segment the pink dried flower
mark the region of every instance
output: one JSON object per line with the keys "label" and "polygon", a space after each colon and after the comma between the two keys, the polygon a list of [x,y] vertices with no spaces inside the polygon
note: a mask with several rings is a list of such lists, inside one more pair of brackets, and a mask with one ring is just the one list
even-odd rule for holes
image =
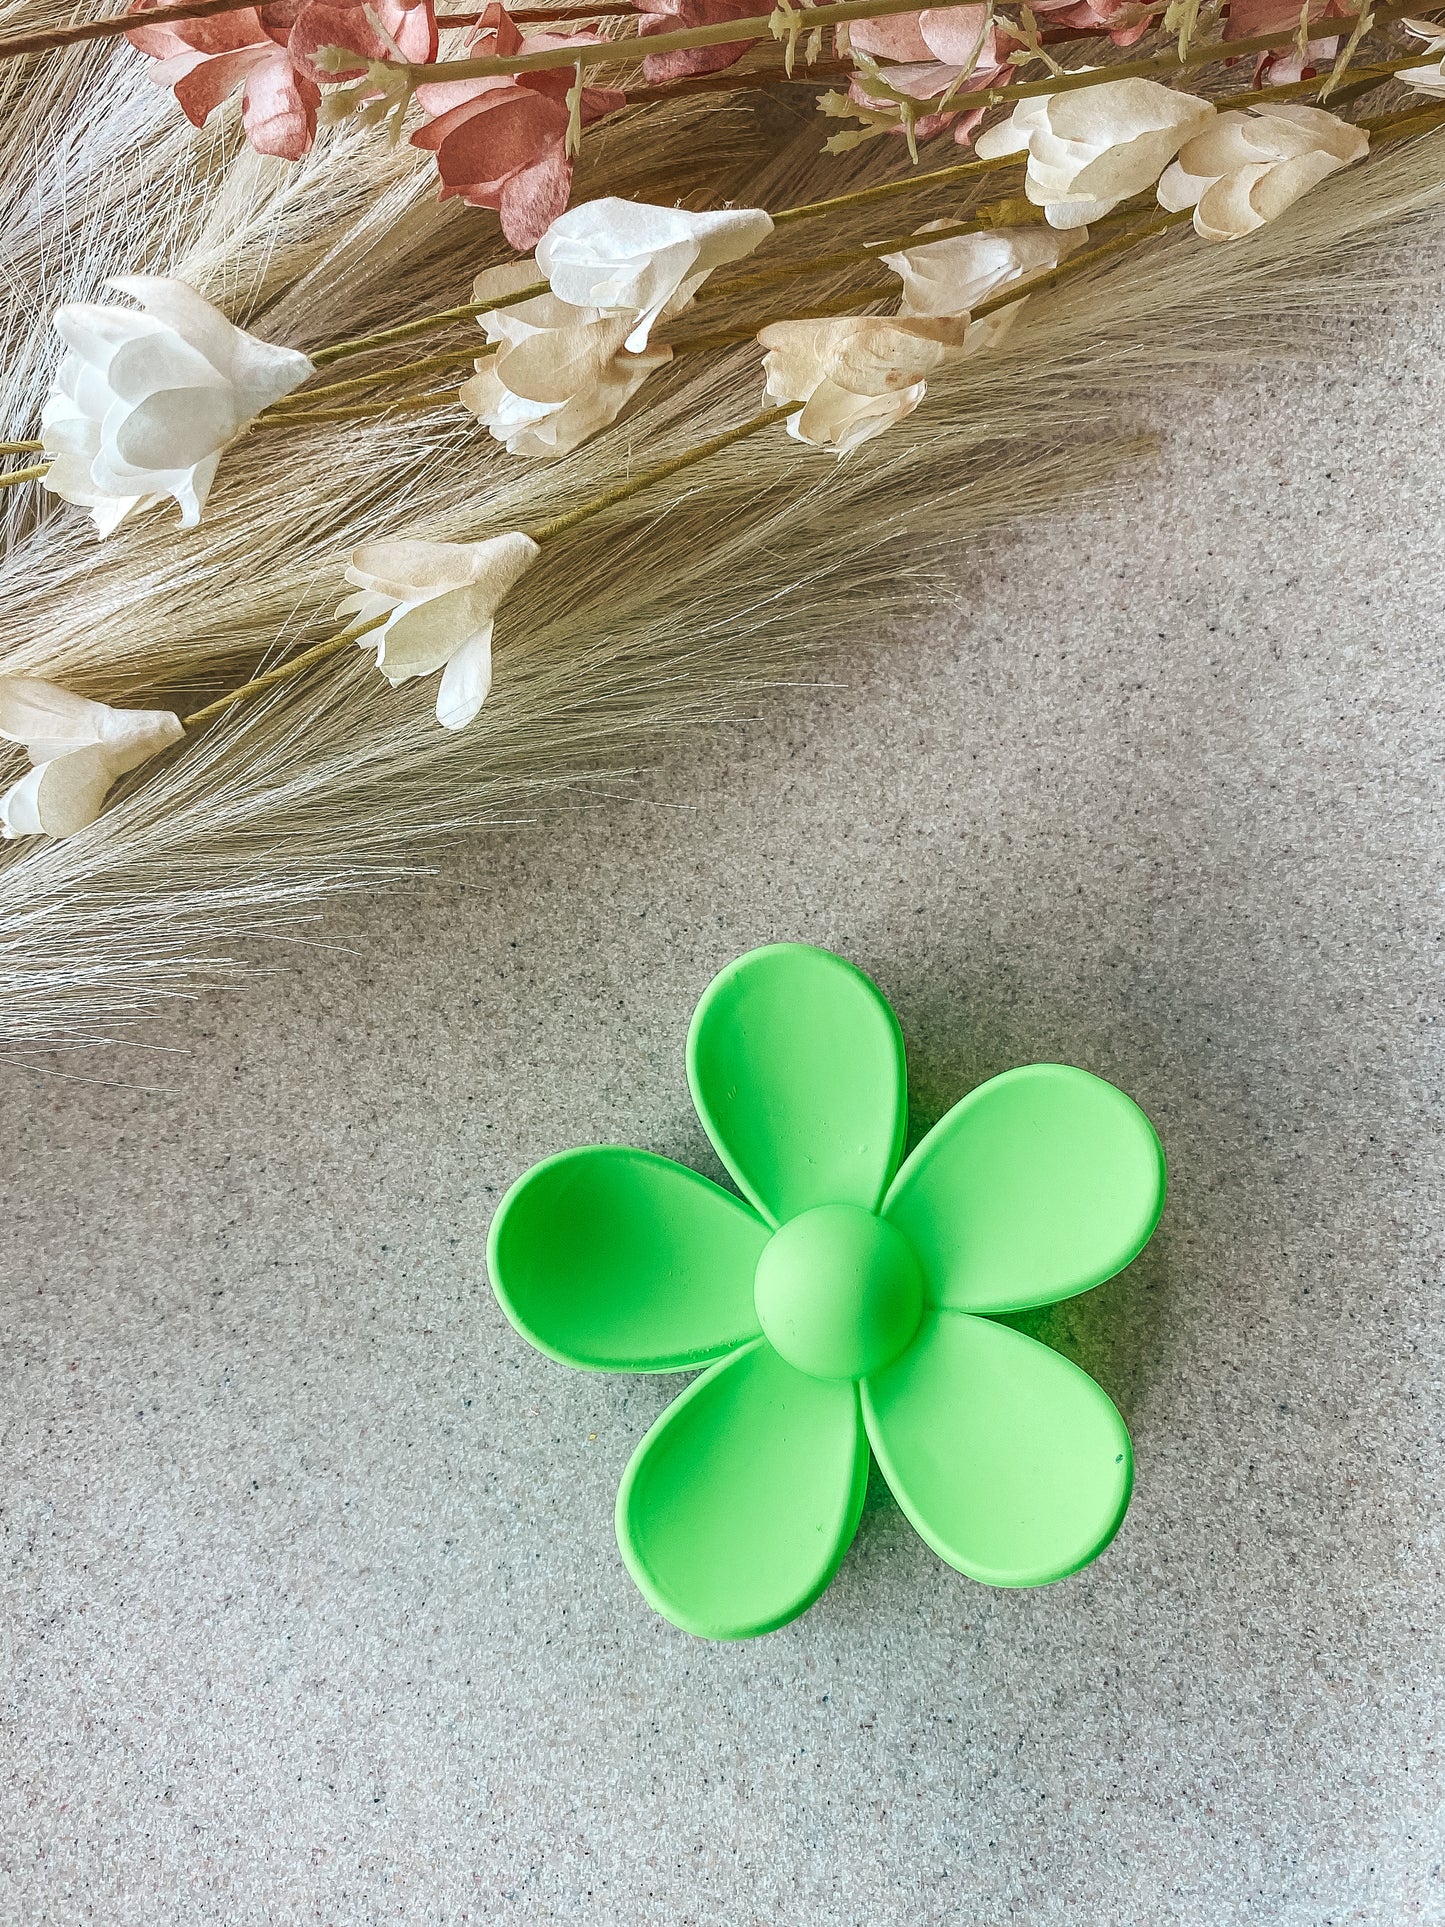
{"label": "pink dried flower", "polygon": [[[643,36],[682,29],[692,29],[753,16],[760,12],[756,0],[633,0],[639,14],[639,34]],[[649,56],[643,60],[643,75],[648,83],[661,84],[724,70],[742,58],[754,43],[746,40]]]}
{"label": "pink dried flower", "polygon": [[[1003,30],[991,24],[986,6],[969,5],[886,16],[851,24],[848,41],[853,50],[893,64],[881,70],[888,88],[920,102],[937,99],[953,90],[963,92],[983,90],[1008,69],[1014,46]],[[965,111],[948,109],[914,119],[914,139],[926,139],[952,124],[955,142],[965,143],[984,116],[982,108]],[[849,97],[864,108],[885,109],[892,104],[886,95],[869,91],[869,78],[860,74],[850,84]],[[896,133],[906,132],[901,122]]]}
{"label": "pink dried flower", "polygon": [[[422,85],[415,96],[432,119],[411,137],[413,146],[434,152],[443,184],[440,198],[460,197],[470,205],[497,209],[506,241],[521,252],[531,250],[568,203],[574,167],[566,145],[569,115],[566,98],[574,76],[569,68]],[[472,55],[506,57],[550,48],[596,44],[597,33],[522,35],[500,4],[488,5],[469,47]],[[583,87],[580,116],[584,126],[620,109],[627,101],[623,91],[601,87]]]}
{"label": "pink dried flower", "polygon": [[[353,49],[359,57],[355,75],[367,59],[384,57],[391,50],[372,25],[372,17],[408,59],[425,62],[436,55],[437,35],[431,0],[380,0],[376,6],[336,4],[333,0],[281,0],[272,4],[201,19],[138,26],[127,33],[128,41],[159,63],[150,76],[158,85],[169,87],[192,124],[200,126],[239,87],[243,87],[242,120],[248,140],[259,153],[295,160],[310,150],[316,130],[321,82],[348,76],[323,74],[314,66],[314,54],[327,44]],[[163,0],[136,0],[129,12],[141,16]]]}
{"label": "pink dried flower", "polygon": [[1135,0],[1037,0],[1032,11],[1053,23],[1083,32],[1107,32],[1116,45],[1127,46],[1141,38],[1155,22],[1149,11]]}
{"label": "pink dried flower", "polygon": [[[1301,15],[1300,0],[1232,0],[1222,37],[1226,40],[1249,39],[1277,31],[1283,39],[1292,34],[1296,37]],[[1304,60],[1297,44],[1257,55],[1253,85],[1286,84],[1312,77],[1320,64],[1333,59],[1339,47],[1338,36],[1309,41]],[[1322,21],[1350,10],[1341,0],[1310,0],[1309,21]]]}

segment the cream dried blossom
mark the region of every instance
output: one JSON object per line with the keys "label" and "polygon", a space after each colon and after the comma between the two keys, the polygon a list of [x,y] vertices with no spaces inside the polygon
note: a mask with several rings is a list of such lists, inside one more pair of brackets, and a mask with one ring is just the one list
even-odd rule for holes
{"label": "cream dried blossom", "polygon": [[[548,293],[483,315],[482,326],[498,352],[476,363],[476,373],[460,387],[460,401],[509,453],[529,457],[555,457],[567,454],[614,421],[650,373],[672,360],[671,348],[654,346],[634,355],[623,346],[631,324],[627,317],[604,316],[592,308],[579,309]],[[537,279],[531,262],[490,269],[477,277],[472,295],[476,303],[494,299]]]}
{"label": "cream dried blossom", "polygon": [[790,435],[813,446],[835,448],[839,457],[906,418],[925,397],[928,376],[943,363],[963,353],[968,324],[966,318],[848,317],[785,321],[767,325],[756,337],[765,350],[766,399],[775,404],[802,404],[786,421]]}
{"label": "cream dried blossom", "polygon": [[1434,98],[1445,98],[1445,32],[1438,21],[1408,18],[1398,22],[1409,36],[1422,42],[1421,52],[1430,58],[1430,64],[1403,69],[1395,75],[1396,79],[1413,89]]}
{"label": "cream dried blossom", "polygon": [[188,284],[164,276],[118,276],[108,284],[141,304],[140,308],[88,303],[62,305],[53,318],[66,349],[42,415],[43,446],[52,459],[43,485],[66,500],[89,508],[101,536],[108,535],[130,511],[174,499],[182,509],[181,527],[196,526],[223,451],[263,409],[292,391],[314,371],[307,355],[259,339],[233,325]]}
{"label": "cream dried blossom", "polygon": [[1194,209],[1194,227],[1201,237],[1220,242],[1240,238],[1273,220],[1319,181],[1368,153],[1367,133],[1323,110],[1295,103],[1273,102],[1247,111],[1222,113],[1198,135],[1189,140],[1158,183],[1158,200],[1166,210]]}
{"label": "cream dried blossom", "polygon": [[553,223],[536,248],[536,262],[557,296],[571,305],[631,320],[624,346],[634,354],[646,348],[653,323],[685,309],[704,280],[718,267],[749,255],[773,230],[772,218],[762,209],[728,209],[697,213],[609,196],[571,208]]}
{"label": "cream dried blossom", "polygon": [[[904,281],[900,312],[905,317],[967,317],[973,308],[1011,288],[1049,271],[1087,240],[1087,229],[1055,231],[1043,225],[1016,229],[1001,228],[924,243],[879,257]],[[972,352],[998,342],[1018,318],[1024,295],[1018,301],[970,325],[966,337],[966,347]],[[927,224],[920,232],[950,224],[942,220]]]}
{"label": "cream dried blossom", "polygon": [[509,591],[533,564],[541,550],[528,534],[515,531],[474,543],[456,543],[401,540],[366,543],[352,551],[345,577],[360,591],[337,606],[337,617],[356,622],[386,621],[359,639],[362,646],[376,648],[378,668],[393,686],[442,670],[435,715],[444,728],[458,729],[473,721],[489,693],[492,679],[492,636],[497,610]]}
{"label": "cream dried blossom", "polygon": [[1210,102],[1146,79],[1130,78],[1019,101],[1009,119],[983,132],[974,144],[981,159],[1027,151],[1025,192],[1030,202],[1043,208],[1049,225],[1062,229],[1082,227],[1153,184],[1187,139],[1200,132],[1216,112]]}
{"label": "cream dried blossom", "polygon": [[33,768],[0,796],[0,835],[7,839],[43,835],[64,839],[96,821],[108,792],[120,776],[148,760],[184,735],[180,719],[172,712],[116,709],[36,678],[4,677],[0,679],[0,739],[23,745]]}

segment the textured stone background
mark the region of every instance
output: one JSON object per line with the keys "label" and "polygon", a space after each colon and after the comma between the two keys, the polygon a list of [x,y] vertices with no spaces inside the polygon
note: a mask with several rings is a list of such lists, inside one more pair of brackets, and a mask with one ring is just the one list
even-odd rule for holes
{"label": "textured stone background", "polygon": [[[486,841],[418,893],[340,914],[248,991],[182,1012],[157,1045],[6,1076],[0,1917],[8,1923],[625,1923],[627,1927],[950,1927],[1442,1921],[1440,899],[1441,324],[1432,299],[1339,318],[1302,372],[1181,406],[1167,456],[1107,513],[1075,512],[959,564],[952,619],[828,664],[832,686],[781,693],[770,716],[670,760],[637,793]],[[730,955],[782,935],[835,945],[875,974],[902,1016],[921,1126],[982,1077],[1028,1058],[1067,1057],[1124,1084],[1156,1118],[1173,1161],[1164,1228],[1134,1270],[1065,1310],[1051,1330],[1120,1400],[1138,1442],[1138,1495],[1120,1538],[1094,1570],[1036,1594],[990,1593],[941,1567],[878,1489],[838,1582],[798,1625],[761,1643],[710,1648],[655,1621],[629,1586],[612,1544],[611,1496],[632,1444],[675,1385],[573,1376],[515,1341],[485,1289],[483,1234],[497,1196],[529,1161],[592,1136],[626,1139],[714,1168],[687,1103],[680,1048],[694,997]]]}

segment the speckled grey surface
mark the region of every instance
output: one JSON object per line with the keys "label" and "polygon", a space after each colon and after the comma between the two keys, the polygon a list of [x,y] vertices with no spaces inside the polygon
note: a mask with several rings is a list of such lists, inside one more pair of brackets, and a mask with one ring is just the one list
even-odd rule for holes
{"label": "speckled grey surface", "polygon": [[[280,951],[275,976],[184,1013],[141,1051],[7,1074],[3,1376],[3,1726],[0,1730],[0,1919],[20,1924],[555,1922],[885,1927],[1442,1923],[1441,968],[1441,323],[1428,304],[1338,323],[1305,372],[1182,410],[1169,454],[1122,502],[960,560],[955,617],[828,665],[837,687],[783,693],[769,718],[675,758],[626,799],[488,841],[421,890],[330,918],[323,948]],[[1156,1118],[1174,1167],[1164,1228],[1135,1269],[1056,1316],[1051,1336],[1100,1375],[1132,1423],[1140,1477],[1124,1532],[1095,1569],[1037,1594],[989,1593],[943,1568],[877,1490],[839,1580],[801,1623],[760,1643],[711,1648],[657,1622],[630,1588],[612,1544],[611,1498],[627,1453],[674,1384],[576,1376],[527,1351],[489,1300],[480,1255],[493,1202],[530,1160],[591,1136],[626,1139],[713,1167],[687,1103],[680,1048],[695,995],[732,953],[785,934],[838,946],[875,974],[902,1016],[922,1124],[987,1073],[1035,1057],[1071,1058],[1124,1084]]]}

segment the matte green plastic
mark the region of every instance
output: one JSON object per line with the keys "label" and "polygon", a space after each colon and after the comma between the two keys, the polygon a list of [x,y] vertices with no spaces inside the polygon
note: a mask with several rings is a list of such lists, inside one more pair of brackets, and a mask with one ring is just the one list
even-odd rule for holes
{"label": "matte green plastic", "polygon": [[590,1369],[656,1372],[716,1361],[668,1407],[634,1452],[617,1498],[616,1530],[625,1565],[650,1604],[680,1628],[713,1639],[748,1637],[788,1623],[824,1590],[856,1531],[871,1449],[906,1515],[944,1561],[988,1585],[1029,1586],[1059,1579],[1095,1558],[1117,1531],[1132,1489],[1132,1455],[1124,1422],[1100,1386],[1055,1351],[989,1315],[1055,1301],[1091,1287],[1129,1263],[1151,1234],[1162,1207],[1166,1168],[1154,1129],[1131,1099],[1087,1071],[1036,1064],[988,1081],[954,1107],[898,1170],[906,1114],[902,1041],[891,1009],[862,972],[826,951],[776,944],[738,959],[703,994],[688,1037],[687,1070],[699,1117],[749,1204],[689,1171],[643,1151],[604,1146],[561,1154],[524,1175],[501,1203],[488,1242],[493,1288],[515,1328],[551,1357]]}
{"label": "matte green plastic", "polygon": [[687,1045],[688,1078],[696,1111],[723,1163],[745,1196],[776,1226],[816,1205],[845,1202],[875,1210],[902,1151],[906,1122],[905,1049],[894,1013],[862,971],[832,953],[793,943],[757,949],[723,970],[703,994],[692,1019]]}
{"label": "matte green plastic", "polygon": [[753,1273],[769,1236],[767,1227],[737,1199],[697,1173],[645,1151],[603,1145],[565,1152],[537,1165],[511,1188],[492,1222],[488,1264],[498,1299],[515,1328],[539,1349],[563,1363],[598,1370],[665,1371],[699,1366],[730,1352],[760,1332],[752,1290]]}
{"label": "matte green plastic", "polygon": [[617,1536],[628,1570],[649,1602],[676,1625],[703,1638],[726,1639],[764,1634],[796,1618],[825,1590],[854,1536],[866,1488],[869,1456],[853,1383],[813,1379],[789,1367],[766,1342],[758,1342],[701,1375],[662,1415],[638,1446],[623,1476],[616,1507]]}
{"label": "matte green plastic", "polygon": [[1122,1270],[1148,1241],[1163,1205],[1163,1152],[1149,1120],[1123,1092],[1087,1072],[1063,1065],[1037,1063],[996,1076],[961,1100],[914,1150],[890,1188],[882,1215],[907,1236],[922,1262],[929,1302],[963,1311],[1000,1312],[1051,1303],[1093,1287]]}
{"label": "matte green plastic", "polygon": [[858,1379],[895,1359],[916,1334],[923,1311],[923,1276],[918,1260],[907,1240],[892,1226],[856,1204],[819,1205],[784,1224],[772,1237],[757,1262],[754,1300],[764,1336],[782,1357],[802,1372],[824,1379]]}
{"label": "matte green plastic", "polygon": [[1062,1355],[1009,1327],[978,1316],[944,1310],[930,1312],[915,1343],[888,1368],[865,1382],[862,1397],[868,1436],[881,1470],[911,1523],[942,1558],[978,1581],[1001,1587],[1030,1586],[1058,1580],[1089,1562],[1115,1536],[1132,1489],[1133,1463],[1129,1434],[1116,1408],[1094,1380]]}

